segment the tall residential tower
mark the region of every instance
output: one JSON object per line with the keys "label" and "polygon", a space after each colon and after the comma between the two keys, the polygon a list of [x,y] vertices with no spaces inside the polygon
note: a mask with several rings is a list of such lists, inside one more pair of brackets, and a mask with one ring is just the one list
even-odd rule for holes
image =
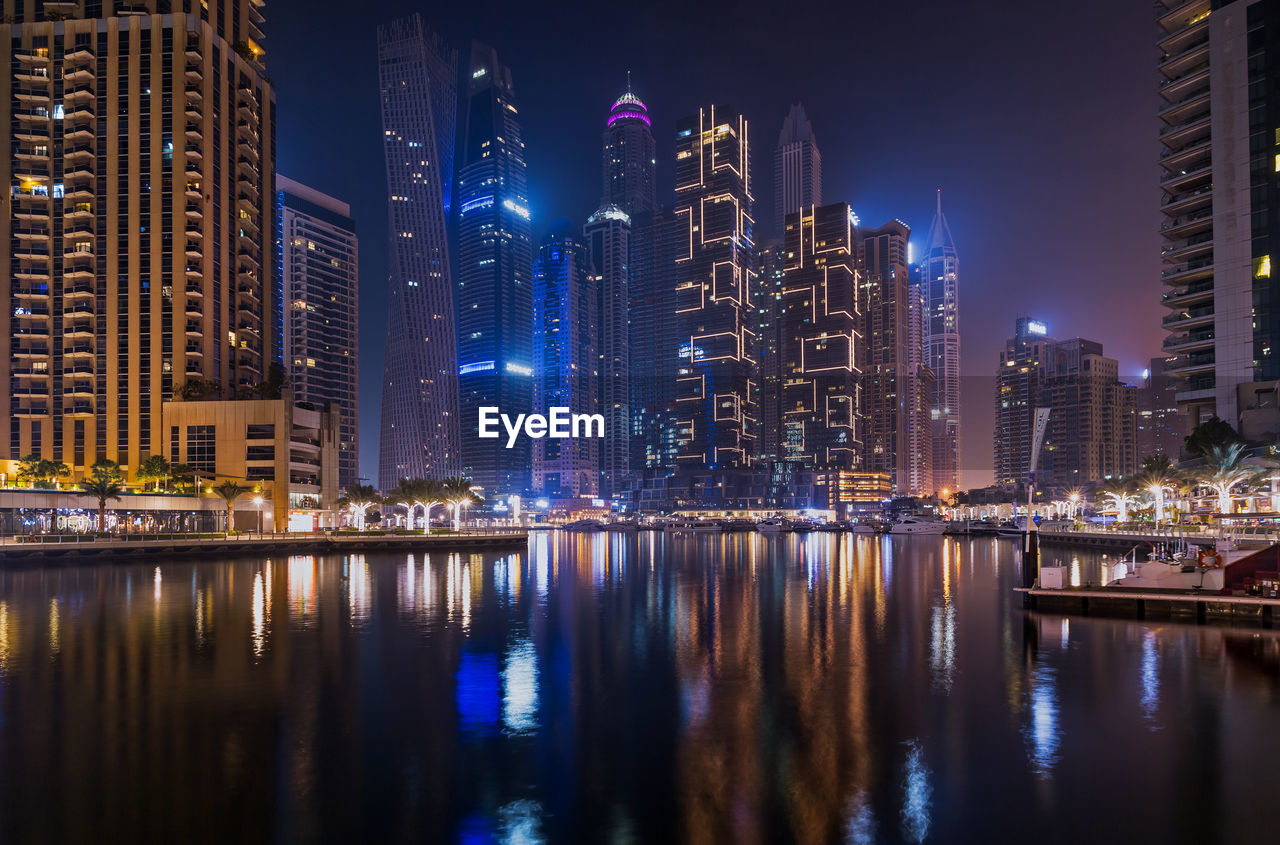
{"label": "tall residential tower", "polygon": [[682,480],[681,501],[722,505],[750,505],[762,492],[753,489],[758,421],[758,366],[755,357],[755,271],[748,121],[732,110],[711,106],[677,122],[675,214],[684,232],[675,256],[675,320],[678,333],[675,436],[678,444],[677,474]]}
{"label": "tall residential tower", "polygon": [[383,386],[378,486],[386,491],[404,477],[446,477],[461,470],[454,296],[447,229],[452,179],[456,91],[456,52],[426,30],[416,14],[378,29],[383,138],[388,194],[389,307]]}
{"label": "tall residential tower", "polygon": [[930,399],[932,418],[933,487],[937,490],[960,490],[960,418],[961,386],[959,312],[958,304],[959,264],[955,245],[941,205],[941,190],[937,194],[937,208],[927,240],[927,250],[919,265],[920,283],[926,317],[925,329],[926,361],[935,379],[933,393]]}
{"label": "tall residential tower", "polygon": [[0,146],[0,178],[7,190],[0,223],[0,334],[7,338],[8,354],[0,357],[0,379],[8,388],[0,419],[7,445],[0,457],[12,462],[29,453],[67,463],[77,478],[101,455],[134,471],[147,456],[162,454],[170,436],[162,424],[162,404],[174,398],[228,398],[254,390],[279,356],[280,302],[274,267],[275,98],[265,74],[261,0],[143,0],[53,4],[7,0],[3,4],[0,101],[7,141]]}
{"label": "tall residential tower", "polygon": [[646,104],[632,93],[629,73],[627,90],[613,103],[603,135],[602,175],[603,179],[602,204],[616,206],[632,217],[653,212],[657,209],[655,172],[656,164],[656,148]]}
{"label": "tall residential tower", "polygon": [[1280,274],[1273,270],[1273,261],[1280,257],[1280,181],[1276,179],[1280,154],[1280,99],[1272,82],[1279,72],[1280,4],[1270,0],[1159,0],[1155,6],[1159,33],[1161,178],[1163,289],[1166,371],[1177,378],[1177,401],[1192,427],[1213,414],[1238,427],[1252,391],[1248,383],[1280,380]]}
{"label": "tall residential tower", "polygon": [[357,483],[359,472],[358,406],[358,240],[349,205],[278,174],[277,179],[277,207],[280,242],[279,254],[284,306],[284,354],[295,401],[318,405],[333,404],[338,408],[337,456],[339,489]]}
{"label": "tall residential tower", "polygon": [[496,407],[513,418],[532,408],[532,304],[531,281],[533,254],[524,150],[510,72],[491,47],[474,43],[469,64],[467,97],[462,112],[465,121],[458,153],[457,214],[458,245],[458,339],[461,430],[464,468],[490,504],[503,495],[523,494],[530,482],[530,442],[522,436],[510,450],[503,439],[478,438],[478,415],[480,407]]}
{"label": "tall residential tower", "polygon": [[821,157],[811,125],[802,104],[794,104],[784,121],[775,152],[775,231],[783,233],[785,216],[822,204],[822,180]]}

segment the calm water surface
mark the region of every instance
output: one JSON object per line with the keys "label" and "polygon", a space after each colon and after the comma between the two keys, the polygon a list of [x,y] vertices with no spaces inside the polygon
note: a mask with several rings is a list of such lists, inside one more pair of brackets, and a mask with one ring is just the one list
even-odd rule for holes
{"label": "calm water surface", "polygon": [[[1280,642],[1271,631],[1026,614],[1011,589],[1018,579],[1016,548],[1009,541],[928,537],[540,535],[524,553],[478,555],[281,557],[265,560],[11,569],[0,574],[0,839],[6,842],[164,841],[734,842],[1242,842],[1275,841],[1274,773],[1280,758]],[[1079,557],[1083,579],[1100,566],[1097,558]]]}

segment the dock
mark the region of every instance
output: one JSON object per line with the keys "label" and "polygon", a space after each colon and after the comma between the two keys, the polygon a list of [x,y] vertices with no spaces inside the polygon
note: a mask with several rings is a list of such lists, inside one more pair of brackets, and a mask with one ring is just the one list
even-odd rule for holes
{"label": "dock", "polygon": [[515,529],[435,535],[411,534],[337,532],[258,534],[147,534],[107,537],[88,535],[52,535],[12,536],[0,538],[0,565],[57,560],[74,563],[97,560],[156,559],[195,557],[233,557],[305,554],[384,552],[427,553],[472,552],[526,548],[528,540],[528,531]]}
{"label": "dock", "polygon": [[1280,606],[1280,598],[1228,595],[1213,591],[1195,592],[1092,587],[1052,589],[1037,587],[1014,587],[1026,598],[1030,609],[1041,611],[1073,612],[1088,616],[1128,617],[1140,620],[1157,617],[1161,618],[1193,620],[1198,624],[1205,624],[1211,620],[1259,622],[1265,628],[1272,628],[1276,608]]}

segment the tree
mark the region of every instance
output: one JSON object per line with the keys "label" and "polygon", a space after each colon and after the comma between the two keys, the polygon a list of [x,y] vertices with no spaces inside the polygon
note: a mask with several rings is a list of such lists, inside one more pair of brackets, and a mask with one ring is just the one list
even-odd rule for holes
{"label": "tree", "polygon": [[409,526],[412,527],[413,513],[415,506],[421,506],[424,510],[424,534],[428,534],[430,527],[429,523],[431,510],[434,506],[445,504],[444,492],[440,482],[423,479],[402,479],[390,497],[392,501],[408,506]]}
{"label": "tree", "polygon": [[1202,484],[1212,489],[1218,495],[1217,508],[1219,514],[1230,514],[1232,509],[1232,490],[1238,487],[1247,487],[1256,481],[1265,474],[1262,469],[1245,463],[1247,445],[1242,442],[1236,442],[1226,446],[1211,446],[1205,456],[1205,466],[1200,468],[1196,474],[1196,479]]}
{"label": "tree", "polygon": [[481,504],[483,500],[479,495],[474,492],[471,481],[461,477],[449,477],[442,482],[443,497],[446,503],[454,508],[454,531],[460,530],[461,518],[461,512],[464,507]]}
{"label": "tree", "polygon": [[170,475],[172,484],[177,490],[189,492],[194,485],[195,476],[194,470],[190,465],[183,463],[173,463],[170,468]]}
{"label": "tree", "polygon": [[1123,523],[1128,521],[1128,509],[1139,501],[1134,493],[1132,484],[1122,479],[1116,479],[1104,485],[1100,490],[1111,506],[1117,510],[1117,522]]}
{"label": "tree", "polygon": [[227,505],[227,512],[226,531],[232,531],[234,526],[233,515],[234,503],[241,496],[252,491],[250,487],[241,485],[234,481],[228,480],[213,488],[213,492],[223,498]]}
{"label": "tree", "polygon": [[1162,454],[1152,456],[1143,461],[1143,470],[1135,479],[1137,488],[1151,496],[1155,507],[1155,521],[1157,525],[1164,520],[1165,500],[1165,493],[1178,490],[1179,477],[1168,458]]}
{"label": "tree", "polygon": [[220,382],[214,379],[190,379],[175,390],[175,398],[186,401],[201,401],[221,398],[222,392],[222,386]]}
{"label": "tree", "polygon": [[82,489],[98,500],[98,532],[105,532],[105,511],[108,500],[118,500],[123,492],[123,470],[113,461],[103,458],[95,462],[91,468],[89,478],[81,484]]}
{"label": "tree", "polygon": [[32,488],[48,488],[53,487],[58,479],[69,474],[71,470],[65,463],[41,458],[39,455],[32,453],[20,459],[17,476],[19,480],[27,481]]}
{"label": "tree", "polygon": [[145,485],[150,482],[155,484],[153,489],[159,489],[159,482],[168,478],[172,470],[170,462],[161,455],[152,455],[143,460],[136,471],[136,479]]}
{"label": "tree", "polygon": [[1211,416],[1194,428],[1190,434],[1185,437],[1185,449],[1190,455],[1207,457],[1210,451],[1215,447],[1225,448],[1234,444],[1241,444],[1245,441],[1234,428],[1228,423],[1216,416]]}
{"label": "tree", "polygon": [[343,495],[338,501],[339,506],[352,509],[357,528],[364,529],[366,516],[368,509],[382,501],[373,485],[353,484],[346,488]]}

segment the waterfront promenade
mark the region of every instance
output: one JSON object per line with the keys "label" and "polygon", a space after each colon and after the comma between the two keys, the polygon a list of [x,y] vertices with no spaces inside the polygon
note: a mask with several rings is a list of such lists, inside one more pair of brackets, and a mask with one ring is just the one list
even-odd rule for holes
{"label": "waterfront promenade", "polygon": [[25,560],[72,559],[119,559],[148,557],[165,558],[191,556],[237,557],[288,554],[349,553],[381,551],[428,552],[465,552],[524,548],[527,544],[527,532],[523,529],[487,528],[480,530],[441,534],[368,532],[208,533],[137,534],[109,536],[44,534],[0,536],[0,564]]}

